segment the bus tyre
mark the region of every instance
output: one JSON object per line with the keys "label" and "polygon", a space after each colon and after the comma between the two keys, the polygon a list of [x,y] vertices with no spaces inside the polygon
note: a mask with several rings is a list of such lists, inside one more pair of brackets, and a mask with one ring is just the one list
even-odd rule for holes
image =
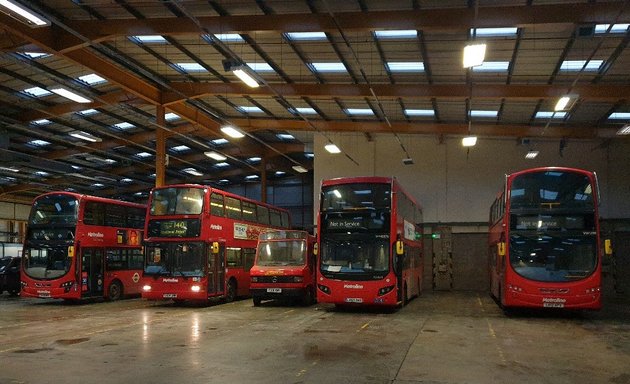
{"label": "bus tyre", "polygon": [[236,297],[236,284],[234,280],[230,279],[227,286],[226,290],[225,301],[229,303],[230,302],[234,301]]}
{"label": "bus tyre", "polygon": [[302,304],[306,306],[310,306],[315,303],[315,296],[312,287],[307,287],[302,298]]}
{"label": "bus tyre", "polygon": [[260,306],[262,301],[263,300],[259,297],[253,297],[253,305],[256,306]]}
{"label": "bus tyre", "polygon": [[118,300],[122,297],[123,291],[122,284],[118,281],[113,281],[110,285],[108,289],[108,297],[110,301],[114,301]]}

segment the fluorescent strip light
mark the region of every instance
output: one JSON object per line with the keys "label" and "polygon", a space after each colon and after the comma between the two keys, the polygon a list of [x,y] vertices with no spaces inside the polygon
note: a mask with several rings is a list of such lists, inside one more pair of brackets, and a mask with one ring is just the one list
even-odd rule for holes
{"label": "fluorescent strip light", "polygon": [[177,120],[182,118],[178,115],[174,113],[167,113],[164,115],[164,119],[167,121],[172,121]]}
{"label": "fluorescent strip light", "polygon": [[563,118],[565,117],[567,113],[565,112],[556,112],[544,111],[540,111],[536,113],[535,118]]}
{"label": "fluorescent strip light", "polygon": [[39,15],[38,15],[32,11],[25,8],[11,1],[7,0],[0,0],[0,6],[4,7],[25,19],[26,19],[28,25],[34,24],[36,26],[41,26],[50,25],[50,22],[49,22]]}
{"label": "fluorescent strip light", "polygon": [[107,82],[107,80],[96,74],[90,74],[79,77],[78,79],[88,84],[89,85],[93,85]]}
{"label": "fluorescent strip light", "polygon": [[19,172],[19,169],[11,167],[4,167],[0,166],[0,171],[7,171],[16,173]]}
{"label": "fluorescent strip light", "polygon": [[335,144],[331,143],[330,143],[326,145],[325,144],[325,148],[329,153],[334,154],[340,153],[341,151]]}
{"label": "fluorescent strip light", "polygon": [[312,69],[317,72],[348,72],[344,64],[340,62],[314,62],[309,64]]}
{"label": "fluorescent strip light", "polygon": [[527,159],[533,159],[537,157],[539,153],[539,151],[531,150],[525,155],[526,160]]}
{"label": "fluorescent strip light", "polygon": [[518,29],[517,27],[500,27],[498,28],[470,28],[470,36],[483,37],[489,37],[510,36],[516,36]]}
{"label": "fluorescent strip light", "polygon": [[467,136],[469,137],[464,137],[462,140],[462,144],[464,147],[468,147],[475,146],[477,141],[477,137],[475,136]]}
{"label": "fluorescent strip light", "polygon": [[225,126],[221,128],[221,131],[225,134],[233,138],[241,138],[245,136],[244,134],[235,128],[231,126]]}
{"label": "fluorescent strip light", "polygon": [[[276,171],[275,174],[277,176],[281,176],[285,174],[285,172],[283,171]],[[301,171],[300,173],[302,173]]]}
{"label": "fluorescent strip light", "polygon": [[230,164],[226,162],[223,162],[215,164],[215,167],[222,168],[228,167]]}
{"label": "fluorescent strip light", "polygon": [[486,110],[471,110],[470,112],[470,116],[473,117],[479,117],[494,118],[498,117],[498,111]]}
{"label": "fluorescent strip light", "polygon": [[249,176],[245,176],[246,181],[247,180],[252,180],[257,179],[260,177],[257,175],[247,175]]}
{"label": "fluorescent strip light", "polygon": [[247,159],[247,161],[252,162],[258,162],[262,160],[261,157],[253,156],[255,157],[251,157]]}
{"label": "fluorescent strip light", "polygon": [[89,99],[63,88],[53,88],[55,89],[50,89],[50,91],[56,94],[76,102],[79,103],[91,103],[92,101],[93,100]]}
{"label": "fluorescent strip light", "polygon": [[243,41],[243,39],[240,34],[232,33],[227,33],[225,34],[214,34],[214,37],[223,42],[238,42]]}
{"label": "fluorescent strip light", "polygon": [[435,111],[431,109],[405,109],[404,112],[407,116],[433,116],[435,115]]}
{"label": "fluorescent strip light", "polygon": [[279,139],[284,140],[293,140],[296,138],[293,135],[285,133],[280,133],[276,135]]}
{"label": "fluorescent strip light", "polygon": [[100,142],[103,140],[88,133],[81,131],[74,131],[69,134],[70,136],[83,140],[91,142]]}
{"label": "fluorescent strip light", "polygon": [[244,113],[261,113],[263,112],[261,108],[253,106],[238,106],[237,109]]}
{"label": "fluorescent strip light", "polygon": [[295,107],[295,112],[302,114],[317,114],[316,110],[314,108],[306,107],[297,107],[296,109]]}
{"label": "fluorescent strip light", "polygon": [[237,77],[247,85],[252,88],[256,88],[260,86],[260,85],[257,80],[252,77],[249,73],[242,69],[237,69],[232,72],[237,76]]}
{"label": "fluorescent strip light", "polygon": [[[299,173],[306,173],[309,171],[306,168],[300,165],[294,165],[296,166],[292,166],[292,169]],[[283,173],[284,175],[284,172]]]}
{"label": "fluorescent strip light", "polygon": [[424,72],[424,62],[387,62],[386,65],[390,72]]}
{"label": "fluorescent strip light", "polygon": [[369,115],[374,115],[374,113],[372,109],[368,108],[349,108],[345,110],[346,114],[351,115],[364,115],[362,116]]}
{"label": "fluorescent strip light", "polygon": [[614,112],[609,115],[608,119],[615,120],[630,120],[630,112]]}
{"label": "fluorescent strip light", "polygon": [[204,153],[206,156],[218,161],[223,161],[227,159],[227,157],[220,154],[220,153],[213,151],[207,151],[209,152],[204,152]]}
{"label": "fluorescent strip light", "polygon": [[486,44],[471,44],[464,47],[463,68],[469,68],[480,65],[483,63],[485,56]]}
{"label": "fluorescent strip light", "polygon": [[163,36],[159,35],[139,35],[137,36],[132,36],[132,38],[136,39],[138,42],[146,44],[147,43],[166,43],[166,39]]}

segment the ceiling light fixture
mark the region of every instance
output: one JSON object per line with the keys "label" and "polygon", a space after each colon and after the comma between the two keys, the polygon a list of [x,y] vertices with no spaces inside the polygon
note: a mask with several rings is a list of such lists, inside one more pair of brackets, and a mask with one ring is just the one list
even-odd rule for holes
{"label": "ceiling light fixture", "polygon": [[554,108],[554,111],[563,111],[570,110],[573,105],[578,98],[578,95],[565,95],[560,98],[557,102]]}
{"label": "ceiling light fixture", "polygon": [[83,140],[91,142],[100,142],[103,140],[100,138],[92,135],[86,132],[82,131],[74,131],[69,133],[70,136]]}
{"label": "ceiling light fixture", "polygon": [[467,136],[462,139],[462,145],[465,147],[470,147],[475,146],[477,141],[477,137],[475,136]]}
{"label": "ceiling light fixture", "polygon": [[64,88],[53,88],[55,89],[50,89],[50,91],[58,95],[79,103],[90,103],[93,101],[92,100],[72,92]]}
{"label": "ceiling light fixture", "polygon": [[339,147],[332,143],[329,143],[324,147],[329,153],[334,154],[340,153],[341,151]]}
{"label": "ceiling light fixture", "polygon": [[243,82],[250,87],[255,88],[259,87],[262,81],[255,73],[255,72],[244,63],[236,59],[226,59],[222,61],[225,72],[232,72],[236,76]]}
{"label": "ceiling light fixture", "polygon": [[464,47],[463,66],[465,68],[469,68],[477,66],[482,64],[484,60],[485,56],[486,48],[486,44],[471,44]]}
{"label": "ceiling light fixture", "polygon": [[537,157],[539,153],[539,151],[533,150],[529,150],[525,156],[526,159],[533,159]]}
{"label": "ceiling light fixture", "polygon": [[218,161],[223,161],[227,159],[227,157],[220,154],[220,153],[213,151],[208,151],[203,153],[208,157]]}
{"label": "ceiling light fixture", "polygon": [[230,137],[235,138],[241,138],[245,136],[241,131],[232,126],[225,126],[221,128],[222,132]]}
{"label": "ceiling light fixture", "polygon": [[617,135],[630,135],[630,124],[626,124],[617,131]]}
{"label": "ceiling light fixture", "polygon": [[300,165],[294,165],[296,166],[292,166],[292,169],[299,173],[306,173],[309,171],[306,168]]}
{"label": "ceiling light fixture", "polygon": [[25,8],[10,0],[0,0],[0,10],[9,16],[14,18],[19,21],[24,23],[31,27],[36,27],[49,26],[51,23],[41,16],[30,10]]}

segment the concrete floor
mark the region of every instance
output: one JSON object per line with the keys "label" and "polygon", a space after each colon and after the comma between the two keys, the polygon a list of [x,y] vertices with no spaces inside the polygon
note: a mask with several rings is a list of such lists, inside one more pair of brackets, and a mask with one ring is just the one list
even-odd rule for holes
{"label": "concrete floor", "polygon": [[251,300],[201,307],[177,307],[165,302],[149,302],[138,299],[77,305],[0,296],[0,384],[17,383],[275,383],[608,383],[617,384],[630,383],[630,299],[609,297],[602,312],[573,314],[523,313],[506,317],[486,294],[475,292],[427,292],[394,314],[372,311],[336,310],[331,306],[283,306],[270,302],[254,309]]}

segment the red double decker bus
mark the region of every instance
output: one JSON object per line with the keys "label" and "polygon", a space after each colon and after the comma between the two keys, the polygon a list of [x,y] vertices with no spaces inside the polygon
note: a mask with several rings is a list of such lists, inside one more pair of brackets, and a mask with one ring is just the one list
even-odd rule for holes
{"label": "red double decker bus", "polygon": [[317,274],[317,300],[322,303],[333,303],[337,305],[366,305],[389,306],[405,305],[408,299],[421,294],[423,265],[422,222],[422,208],[402,188],[396,179],[383,177],[356,177],[327,180],[322,182],[318,220],[319,263]]}
{"label": "red double decker bus", "polygon": [[490,212],[489,235],[489,268],[490,292],[501,307],[508,309],[515,307],[585,309],[601,309],[601,285],[602,253],[600,249],[600,234],[598,210],[599,195],[596,175],[592,172],[579,169],[556,167],[546,167],[523,170],[506,176],[505,185],[492,205]]}
{"label": "red double decker bus", "polygon": [[304,305],[310,305],[314,303],[316,295],[315,290],[315,237],[305,231],[293,230],[274,230],[261,233],[258,241],[255,264],[250,271],[251,281],[250,290],[253,300],[254,306],[259,306],[262,300],[279,299],[300,299]]}
{"label": "red double decker bus", "polygon": [[182,184],[155,188],[151,192],[146,222],[144,281],[142,298],[156,300],[171,299],[177,302],[188,300],[193,301],[205,301],[213,297],[222,297],[229,302],[240,296],[249,296],[250,280],[250,269],[254,263],[257,241],[260,233],[271,228],[290,228],[290,217],[286,210],[207,186],[188,184]]}
{"label": "red double decker bus", "polygon": [[139,295],[141,291],[141,279],[143,260],[141,243],[146,211],[145,205],[62,191],[46,193],[35,198],[31,208],[23,251],[21,276],[22,296],[74,300],[93,298],[116,300],[126,295]]}

